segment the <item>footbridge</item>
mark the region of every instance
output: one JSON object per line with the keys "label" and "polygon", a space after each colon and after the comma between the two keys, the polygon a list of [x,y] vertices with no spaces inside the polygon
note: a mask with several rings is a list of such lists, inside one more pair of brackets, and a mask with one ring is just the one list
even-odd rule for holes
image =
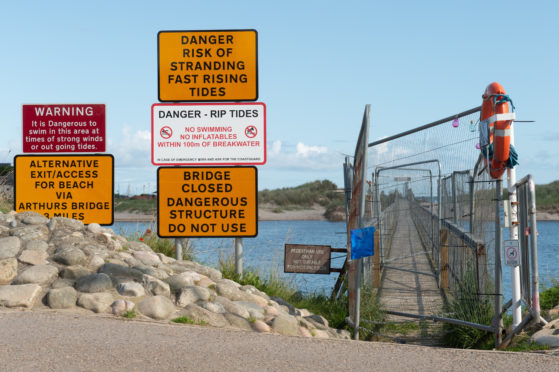
{"label": "footbridge", "polygon": [[[470,329],[494,334],[496,346],[502,347],[530,322],[544,322],[539,313],[534,181],[529,175],[514,183],[492,178],[487,169],[486,161],[480,153],[479,118],[481,107],[474,108],[381,140],[369,142],[369,107],[367,105],[353,160],[347,156],[344,168],[348,216],[348,230],[372,226],[376,229],[373,256],[348,261],[347,274],[350,314],[348,322],[355,330],[355,335],[364,334],[426,344],[436,344],[449,333]],[[520,300],[512,301],[510,288],[503,288],[503,269],[507,265],[520,272]],[[509,309],[521,306],[529,310],[507,335],[503,331],[503,316]],[[376,300],[385,316],[381,319],[368,319],[369,305]],[[517,254],[512,261],[506,252]],[[513,239],[514,231],[522,231]]]}

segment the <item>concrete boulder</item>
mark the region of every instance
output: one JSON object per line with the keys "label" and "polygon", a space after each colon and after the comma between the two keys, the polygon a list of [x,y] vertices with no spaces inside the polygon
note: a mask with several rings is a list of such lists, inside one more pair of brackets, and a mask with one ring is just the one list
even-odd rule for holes
{"label": "concrete boulder", "polygon": [[195,304],[188,304],[179,314],[179,316],[186,316],[194,322],[203,325],[209,325],[215,327],[224,327],[229,325],[229,324],[225,317],[221,314],[211,312]]}
{"label": "concrete boulder", "polygon": [[7,307],[20,307],[31,308],[39,297],[42,289],[40,285],[34,284],[23,284],[21,285],[12,285],[0,286],[0,305]]}
{"label": "concrete boulder", "polygon": [[105,263],[100,267],[98,272],[105,274],[113,278],[117,278],[130,279],[134,280],[141,281],[144,274],[140,271],[129,267],[125,265],[112,263]]}
{"label": "concrete boulder", "polygon": [[113,296],[109,293],[84,293],[79,296],[77,303],[80,306],[86,309],[93,311],[97,313],[105,312],[113,302]]}
{"label": "concrete boulder", "polygon": [[71,287],[68,286],[56,289],[52,289],[48,292],[47,299],[47,303],[50,308],[55,309],[65,309],[75,307],[77,299],[77,293],[75,289]]}
{"label": "concrete boulder", "polygon": [[207,288],[195,286],[191,286],[181,289],[181,290],[177,297],[177,306],[183,307],[188,305],[192,303],[196,303],[198,301],[208,301],[210,297],[210,292]]}
{"label": "concrete boulder", "polygon": [[168,319],[176,310],[174,305],[171,300],[166,297],[162,296],[154,296],[152,297],[148,297],[141,301],[137,304],[137,308],[140,313],[153,319],[161,320]]}
{"label": "concrete boulder", "polygon": [[123,296],[132,297],[138,297],[143,296],[145,295],[145,291],[143,286],[139,283],[133,282],[125,282],[117,285],[116,289],[119,294]]}
{"label": "concrete boulder", "polygon": [[110,277],[103,273],[99,274],[92,274],[84,276],[77,280],[76,285],[76,289],[81,292],[90,293],[95,293],[102,292],[112,289],[112,282]]}
{"label": "concrete boulder", "polygon": [[58,249],[53,257],[56,262],[69,266],[78,265],[82,266],[86,264],[87,258],[83,251],[78,248],[74,247],[64,247]]}
{"label": "concrete boulder", "polygon": [[21,241],[19,238],[11,236],[12,237],[8,237],[0,238],[0,259],[11,258],[15,257],[18,254],[21,247]]}
{"label": "concrete boulder", "polygon": [[55,266],[49,265],[36,265],[38,266],[33,266],[20,273],[15,279],[13,283],[16,284],[24,284],[33,283],[37,284],[42,285],[49,283],[53,281],[57,278],[58,274],[58,270]]}
{"label": "concrete boulder", "polygon": [[18,261],[14,258],[8,258],[4,259],[0,259],[0,285],[8,284],[17,276],[18,270]]}
{"label": "concrete boulder", "polygon": [[147,292],[153,295],[159,295],[167,297],[170,297],[171,291],[170,293],[170,288],[169,284],[162,281],[152,276],[148,275],[143,275],[143,285]]}
{"label": "concrete boulder", "polygon": [[298,336],[299,326],[296,318],[286,315],[279,315],[272,320],[271,327],[275,332],[285,335],[292,336]]}
{"label": "concrete boulder", "polygon": [[38,250],[33,250],[27,249],[22,252],[18,258],[19,261],[26,264],[35,265],[43,265],[47,263],[46,259],[49,257],[46,251]]}

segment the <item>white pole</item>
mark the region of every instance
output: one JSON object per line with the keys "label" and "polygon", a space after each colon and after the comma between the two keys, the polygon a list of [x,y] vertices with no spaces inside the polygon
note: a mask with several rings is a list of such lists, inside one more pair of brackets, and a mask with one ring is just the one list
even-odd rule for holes
{"label": "white pole", "polygon": [[176,259],[176,260],[181,261],[183,260],[182,239],[178,238],[175,238]]}
{"label": "white pole", "polygon": [[[507,168],[507,183],[509,195],[508,199],[510,216],[509,239],[512,240],[518,240],[518,214],[516,189],[514,186],[516,183],[516,170],[513,168]],[[513,328],[519,325],[522,320],[521,307],[520,266],[511,267],[512,299],[512,307],[511,307],[513,318]],[[514,146],[514,127],[512,122],[510,129],[510,144]]]}
{"label": "white pole", "polygon": [[242,238],[240,238],[236,237],[235,239],[234,237],[235,257],[235,273],[240,276],[242,276],[243,272],[243,253]]}

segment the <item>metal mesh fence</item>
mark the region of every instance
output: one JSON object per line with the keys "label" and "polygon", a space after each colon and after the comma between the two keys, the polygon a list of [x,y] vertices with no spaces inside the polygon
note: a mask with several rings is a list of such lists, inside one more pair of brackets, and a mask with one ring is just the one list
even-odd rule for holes
{"label": "metal mesh fence", "polygon": [[[442,175],[448,175],[457,170],[472,169],[479,155],[479,150],[477,146],[479,142],[479,138],[477,125],[479,117],[478,109],[467,110],[466,115],[454,118],[444,119],[434,125],[413,133],[384,142],[388,139],[375,141],[369,145],[369,168],[372,173],[378,167],[388,167],[434,159],[441,160]],[[374,124],[371,132],[374,133]]]}
{"label": "metal mesh fence", "polygon": [[[378,293],[381,305],[390,315],[385,321],[402,321],[401,315],[436,316],[486,324],[483,313],[487,308],[478,309],[474,304],[485,297],[493,294],[494,257],[495,225],[495,186],[483,170],[483,164],[479,164],[478,108],[416,129],[408,132],[369,144],[368,165],[374,187],[370,225],[375,225],[379,231],[379,248],[381,273]],[[424,340],[437,332],[438,337],[445,332],[441,326],[434,327],[421,323],[421,327],[411,334]],[[459,302],[466,297],[466,313],[462,313],[449,304]],[[373,270],[371,266],[365,265],[364,270]]]}

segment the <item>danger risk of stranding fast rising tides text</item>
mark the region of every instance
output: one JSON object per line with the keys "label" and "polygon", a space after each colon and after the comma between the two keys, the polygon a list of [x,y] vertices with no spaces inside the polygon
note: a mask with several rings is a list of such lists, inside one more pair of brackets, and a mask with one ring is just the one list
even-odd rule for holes
{"label": "danger risk of stranding fast rising tides text", "polygon": [[169,61],[166,83],[170,85],[190,85],[187,89],[191,97],[224,97],[227,93],[227,86],[236,85],[246,85],[250,79],[247,73],[247,63],[243,60],[234,58],[235,38],[233,34],[207,35],[184,35],[180,37],[182,47],[181,56],[183,60]]}

